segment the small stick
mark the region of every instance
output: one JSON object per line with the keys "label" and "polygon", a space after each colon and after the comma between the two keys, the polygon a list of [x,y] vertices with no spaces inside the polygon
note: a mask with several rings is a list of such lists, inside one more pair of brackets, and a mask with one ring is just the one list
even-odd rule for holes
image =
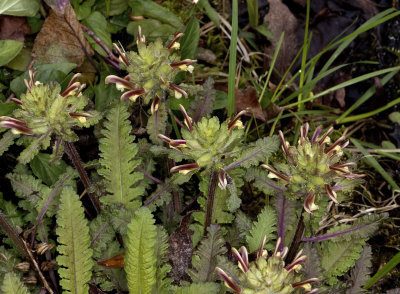
{"label": "small stick", "polygon": [[207,228],[211,225],[212,219],[213,204],[214,200],[216,187],[217,185],[218,178],[218,174],[214,169],[214,165],[211,170],[210,180],[208,189],[207,202],[206,213],[204,227],[204,235],[208,234],[207,233]]}

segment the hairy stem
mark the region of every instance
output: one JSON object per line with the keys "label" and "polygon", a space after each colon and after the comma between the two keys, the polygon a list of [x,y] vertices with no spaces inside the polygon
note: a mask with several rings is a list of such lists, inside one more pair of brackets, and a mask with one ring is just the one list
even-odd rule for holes
{"label": "hairy stem", "polygon": [[207,228],[211,225],[212,219],[213,204],[214,202],[215,192],[217,184],[218,178],[218,172],[215,171],[213,166],[211,171],[209,184],[208,189],[207,202],[205,219],[204,228],[204,235],[208,234],[207,233]]}
{"label": "hairy stem", "polygon": [[6,217],[2,212],[0,209],[0,227],[5,231],[7,235],[12,241],[21,254],[26,258],[29,258],[29,255],[24,245],[23,241],[19,236],[14,226],[8,221]]}
{"label": "hairy stem", "polygon": [[302,236],[304,232],[305,227],[304,225],[303,216],[304,208],[303,208],[300,214],[300,216],[296,230],[295,235],[292,242],[286,258],[285,263],[290,264],[288,263],[292,262],[298,251],[301,241]]}
{"label": "hairy stem", "polygon": [[89,178],[84,168],[83,167],[79,154],[76,149],[73,143],[64,141],[64,144],[66,148],[66,152],[73,163],[75,167],[79,174],[81,180],[84,186],[95,209],[97,214],[99,214],[101,209],[100,207],[100,203],[96,196],[91,192],[88,191],[90,191],[91,183]]}

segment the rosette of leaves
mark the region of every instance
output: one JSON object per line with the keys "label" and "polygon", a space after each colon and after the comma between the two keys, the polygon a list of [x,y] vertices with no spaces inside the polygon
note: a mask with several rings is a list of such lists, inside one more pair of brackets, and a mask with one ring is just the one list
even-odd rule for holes
{"label": "rosette of leaves", "polygon": [[176,76],[179,72],[184,71],[192,72],[193,68],[192,63],[196,62],[196,60],[185,59],[180,61],[180,56],[176,53],[174,49],[179,49],[179,43],[176,41],[184,34],[178,33],[169,44],[165,46],[160,39],[146,45],[145,36],[141,35],[141,30],[139,25],[138,32],[137,46],[138,52],[130,51],[125,53],[115,45],[114,46],[118,53],[123,67],[128,71],[128,75],[123,78],[112,75],[107,77],[105,83],[116,83],[117,89],[124,91],[128,90],[121,95],[121,100],[128,100],[135,101],[141,95],[147,105],[153,99],[151,109],[152,113],[158,110],[158,105],[161,100],[165,100],[167,93],[178,98],[184,97],[187,98],[187,94],[184,90],[173,83]]}
{"label": "rosette of leaves", "polygon": [[304,209],[309,213],[319,208],[315,201],[326,204],[327,200],[323,197],[327,196],[336,203],[338,203],[337,192],[354,186],[357,182],[356,180],[364,176],[359,174],[352,173],[350,169],[355,166],[355,162],[349,162],[343,161],[343,150],[348,144],[344,136],[341,137],[333,143],[328,145],[331,141],[328,136],[333,130],[333,126],[323,135],[321,126],[317,127],[311,139],[308,138],[309,125],[306,124],[300,127],[300,138],[297,146],[292,146],[285,140],[282,131],[279,132],[284,153],[287,163],[274,165],[279,171],[276,170],[267,165],[262,166],[270,172],[269,177],[278,179],[286,188],[286,195],[291,199],[304,198]]}
{"label": "rosette of leaves", "polygon": [[247,250],[243,245],[239,250],[232,248],[232,253],[238,261],[238,265],[240,272],[238,276],[232,277],[219,267],[216,268],[217,273],[224,279],[225,285],[236,293],[247,294],[278,294],[301,293],[316,293],[318,289],[311,289],[311,283],[319,280],[314,277],[306,280],[302,280],[302,275],[300,271],[302,267],[301,264],[308,258],[300,252],[290,264],[285,265],[284,259],[288,251],[288,247],[284,247],[283,250],[279,251],[280,243],[279,237],[275,249],[272,255],[268,257],[268,252],[263,250],[266,239],[265,237],[257,252],[255,261],[250,262]]}
{"label": "rosette of leaves", "polygon": [[[11,129],[14,134],[22,134],[26,135],[19,139],[18,144],[27,146],[25,150],[19,155],[19,161],[23,163],[27,163],[42,149],[48,149],[53,134],[59,143],[60,140],[71,142],[77,141],[78,137],[72,129],[76,127],[88,127],[98,122],[98,113],[95,111],[83,111],[88,103],[88,98],[81,94],[85,86],[80,84],[77,79],[81,74],[75,74],[64,91],[61,90],[61,86],[57,82],[52,82],[48,84],[43,84],[38,81],[34,81],[35,73],[30,72],[30,81],[25,81],[27,88],[26,94],[22,94],[20,99],[13,99],[13,101],[21,106],[12,113],[14,117],[0,116],[0,127],[6,127]],[[58,144],[54,151],[58,150]]]}

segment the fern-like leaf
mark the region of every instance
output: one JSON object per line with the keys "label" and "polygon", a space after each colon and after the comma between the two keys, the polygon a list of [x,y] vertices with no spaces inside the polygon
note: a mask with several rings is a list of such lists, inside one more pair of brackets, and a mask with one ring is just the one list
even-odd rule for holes
{"label": "fern-like leaf", "polygon": [[246,237],[247,244],[250,252],[252,252],[258,249],[262,243],[264,236],[266,236],[267,243],[266,244],[266,248],[271,250],[274,246],[272,241],[277,238],[275,234],[277,230],[276,226],[277,222],[277,218],[275,210],[270,206],[265,206],[262,211],[258,214],[257,218],[257,222],[254,222],[251,228],[249,233]]}
{"label": "fern-like leaf", "polygon": [[128,226],[127,241],[126,245],[127,247],[125,258],[125,271],[127,275],[128,285],[130,293],[135,293],[148,294],[152,293],[153,288],[156,282],[156,264],[155,247],[157,236],[155,221],[152,214],[148,208],[142,208],[136,212],[134,217]]}
{"label": "fern-like leaf", "polygon": [[28,290],[22,282],[20,278],[15,273],[11,272],[8,272],[4,277],[3,283],[1,287],[1,293],[6,294],[29,294]]}
{"label": "fern-like leaf", "polygon": [[214,83],[215,83],[213,79],[209,77],[203,85],[203,91],[201,91],[200,95],[195,95],[194,100],[190,104],[188,111],[188,115],[192,118],[194,122],[198,122],[202,118],[208,116],[212,112],[214,103],[216,96],[216,91],[214,88]]}
{"label": "fern-like leaf", "polygon": [[140,160],[135,159],[138,149],[137,144],[133,143],[135,137],[130,135],[131,127],[130,123],[128,119],[129,115],[126,104],[119,103],[111,109],[106,118],[104,125],[105,129],[101,132],[105,137],[99,140],[100,159],[99,161],[102,166],[98,171],[108,182],[107,191],[111,194],[101,198],[102,202],[107,204],[118,203],[124,204],[126,208],[137,209],[140,205],[139,197],[144,193],[143,187],[133,186],[143,178],[143,173],[135,172],[135,168],[140,165]]}
{"label": "fern-like leaf", "polygon": [[365,290],[362,288],[369,279],[369,277],[371,266],[372,254],[371,247],[365,246],[360,256],[351,272],[350,281],[352,283],[351,288],[347,290],[346,294],[360,294],[365,293]]}
{"label": "fern-like leaf", "polygon": [[10,131],[8,131],[4,133],[0,140],[0,156],[6,151],[7,151],[10,146],[14,143],[14,138],[15,140],[16,135],[15,135]]}
{"label": "fern-like leaf", "polygon": [[354,266],[355,262],[359,257],[365,243],[364,239],[353,239],[349,241],[345,240],[341,241],[333,240],[329,240],[322,243],[321,261],[321,265],[323,270],[323,274],[327,279],[327,283],[330,285],[335,285],[338,281],[337,277],[341,276]]}
{"label": "fern-like leaf", "polygon": [[166,264],[167,259],[166,256],[168,252],[168,246],[169,248],[168,239],[168,235],[166,231],[161,227],[157,225],[157,239],[155,249],[155,254],[157,262],[156,263],[156,284],[154,288],[153,294],[164,294],[168,293],[172,283],[173,279],[171,278],[166,278],[166,276],[169,272],[171,270],[171,266],[168,264]]}
{"label": "fern-like leaf", "polygon": [[59,266],[58,272],[61,278],[60,284],[66,292],[75,294],[88,293],[89,288],[88,283],[91,277],[91,271],[93,266],[92,253],[92,249],[89,248],[90,244],[89,229],[87,222],[84,216],[84,210],[77,194],[69,187],[65,187],[60,198],[60,207],[57,216],[57,228],[56,232],[58,236],[57,241],[61,244],[56,247],[59,254],[56,259]]}
{"label": "fern-like leaf", "polygon": [[192,259],[192,264],[193,268],[186,271],[195,283],[204,282],[210,282],[215,281],[216,277],[215,272],[215,268],[217,265],[217,256],[221,255],[227,252],[225,245],[225,241],[222,234],[220,227],[217,225],[211,225],[207,229],[208,232],[206,238],[202,240]]}

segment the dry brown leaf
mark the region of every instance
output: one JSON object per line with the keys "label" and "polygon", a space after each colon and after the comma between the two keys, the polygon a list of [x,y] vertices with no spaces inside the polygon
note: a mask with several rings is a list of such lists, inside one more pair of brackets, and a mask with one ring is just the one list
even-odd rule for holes
{"label": "dry brown leaf", "polygon": [[21,17],[11,16],[2,15],[1,17],[0,15],[0,40],[14,40],[22,42],[24,42],[25,38],[25,34],[26,35],[30,33],[30,29],[29,25],[28,25],[25,17]]}
{"label": "dry brown leaf", "polygon": [[189,229],[190,221],[190,213],[182,219],[180,226],[170,235],[168,242],[170,244],[168,257],[171,263],[172,267],[170,275],[174,280],[178,282],[183,279],[189,279],[186,273],[186,269],[190,266],[193,252],[191,236],[193,233],[193,231]]}
{"label": "dry brown leaf", "polygon": [[260,104],[258,100],[258,94],[256,90],[251,86],[249,86],[244,90],[242,90],[236,89],[235,96],[235,112],[239,112],[243,110],[247,110],[249,111],[248,115],[251,116],[255,116],[256,118],[265,122],[265,117],[262,109]]}
{"label": "dry brown leaf", "polygon": [[291,12],[287,6],[279,0],[269,0],[269,11],[263,21],[268,23],[268,29],[271,31],[275,38],[271,40],[272,45],[267,48],[265,53],[272,58],[274,51],[282,33],[282,32],[286,32],[275,64],[275,67],[279,72],[284,73],[297,53],[299,48],[299,42],[296,33],[299,28],[299,24],[297,19]]}
{"label": "dry brown leaf", "polygon": [[40,63],[74,63],[80,66],[83,62],[87,54],[91,55],[95,54],[86,39],[73,9],[71,5],[67,4],[64,15],[58,16],[55,12],[51,11],[49,16],[46,19],[40,31],[35,40],[32,55]]}

